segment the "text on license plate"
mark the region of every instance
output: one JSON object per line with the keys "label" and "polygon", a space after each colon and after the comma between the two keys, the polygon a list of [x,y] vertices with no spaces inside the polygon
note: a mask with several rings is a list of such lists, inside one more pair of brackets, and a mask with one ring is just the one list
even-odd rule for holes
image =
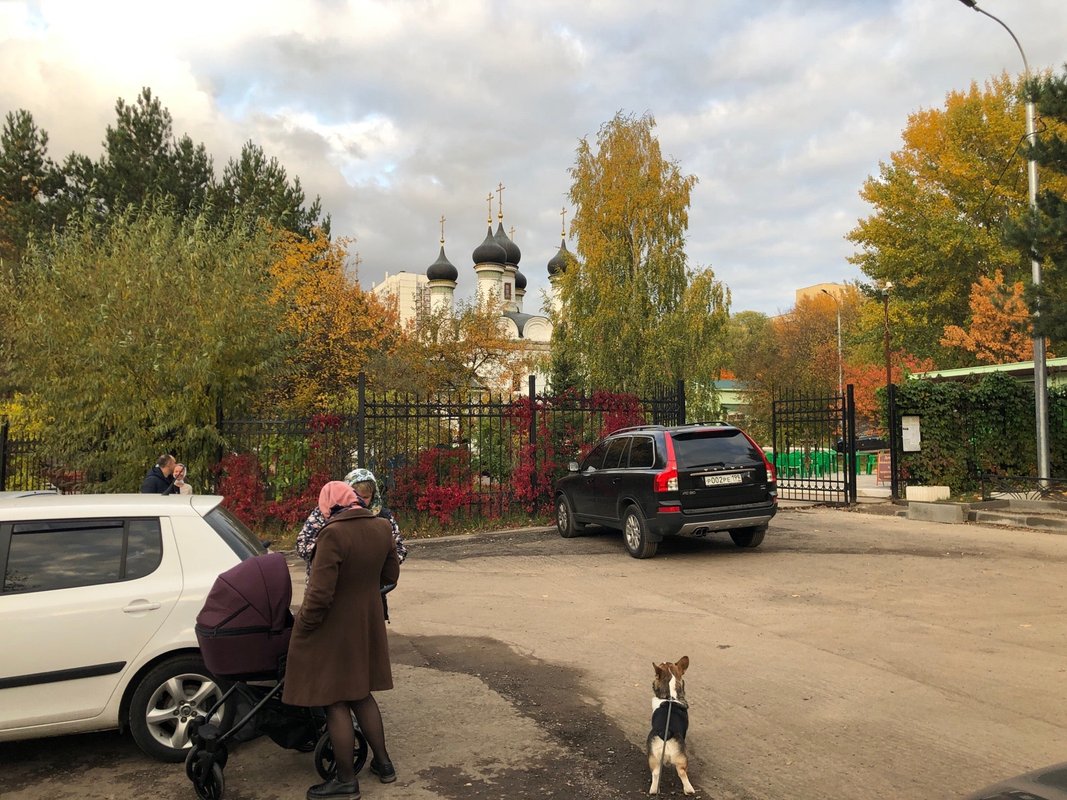
{"label": "text on license plate", "polygon": [[738,484],[742,482],[742,475],[734,472],[733,474],[715,475],[710,475],[704,476],[704,482],[705,486],[713,486],[733,484]]}

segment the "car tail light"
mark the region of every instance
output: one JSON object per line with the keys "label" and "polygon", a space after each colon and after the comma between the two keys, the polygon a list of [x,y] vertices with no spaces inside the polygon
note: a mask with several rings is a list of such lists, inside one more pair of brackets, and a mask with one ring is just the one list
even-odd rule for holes
{"label": "car tail light", "polygon": [[776,482],[776,472],[774,466],[768,458],[762,447],[761,447],[746,433],[742,430],[742,434],[746,438],[761,455],[765,465],[767,474],[767,478],[769,482]]}
{"label": "car tail light", "polygon": [[660,506],[658,509],[658,513],[681,513],[681,506],[677,505],[670,505],[668,506]]}
{"label": "car tail light", "polygon": [[665,469],[656,475],[654,481],[654,491],[658,493],[673,492],[678,491],[678,474],[676,461],[672,438],[669,433],[665,434],[666,462]]}

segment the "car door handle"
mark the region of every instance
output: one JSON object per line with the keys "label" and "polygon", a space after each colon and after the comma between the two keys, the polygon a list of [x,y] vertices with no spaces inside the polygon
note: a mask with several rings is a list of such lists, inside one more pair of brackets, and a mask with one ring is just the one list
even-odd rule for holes
{"label": "car door handle", "polygon": [[139,600],[133,602],[122,609],[124,613],[134,613],[154,610],[158,610],[162,605],[158,602],[152,602],[144,600]]}

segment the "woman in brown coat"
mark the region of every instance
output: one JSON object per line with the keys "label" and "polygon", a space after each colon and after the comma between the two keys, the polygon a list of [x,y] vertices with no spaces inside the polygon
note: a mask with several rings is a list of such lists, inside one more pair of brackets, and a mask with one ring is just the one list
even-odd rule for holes
{"label": "woman in brown coat", "polygon": [[319,533],[308,586],[292,632],[287,661],[283,702],[294,705],[326,708],[327,724],[337,765],[337,777],[308,789],[307,800],[332,799],[356,800],[360,794],[354,771],[354,737],[350,711],[354,714],[374,754],[370,767],[384,783],[397,779],[387,752],[381,715],[371,692],[393,688],[380,586],[398,581],[399,564],[390,523],[362,507],[347,507],[356,502],[352,488],[338,480],[325,485],[319,498],[329,521]]}

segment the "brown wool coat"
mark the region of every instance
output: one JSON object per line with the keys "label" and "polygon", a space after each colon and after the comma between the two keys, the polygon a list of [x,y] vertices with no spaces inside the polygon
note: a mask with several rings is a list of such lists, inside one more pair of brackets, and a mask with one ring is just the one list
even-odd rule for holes
{"label": "brown wool coat", "polygon": [[380,585],[397,582],[400,567],[393,541],[390,522],[361,507],[338,513],[319,533],[309,581],[302,606],[296,617],[287,658],[283,703],[300,706],[324,706],[335,702],[360,700],[373,691],[393,688]]}

